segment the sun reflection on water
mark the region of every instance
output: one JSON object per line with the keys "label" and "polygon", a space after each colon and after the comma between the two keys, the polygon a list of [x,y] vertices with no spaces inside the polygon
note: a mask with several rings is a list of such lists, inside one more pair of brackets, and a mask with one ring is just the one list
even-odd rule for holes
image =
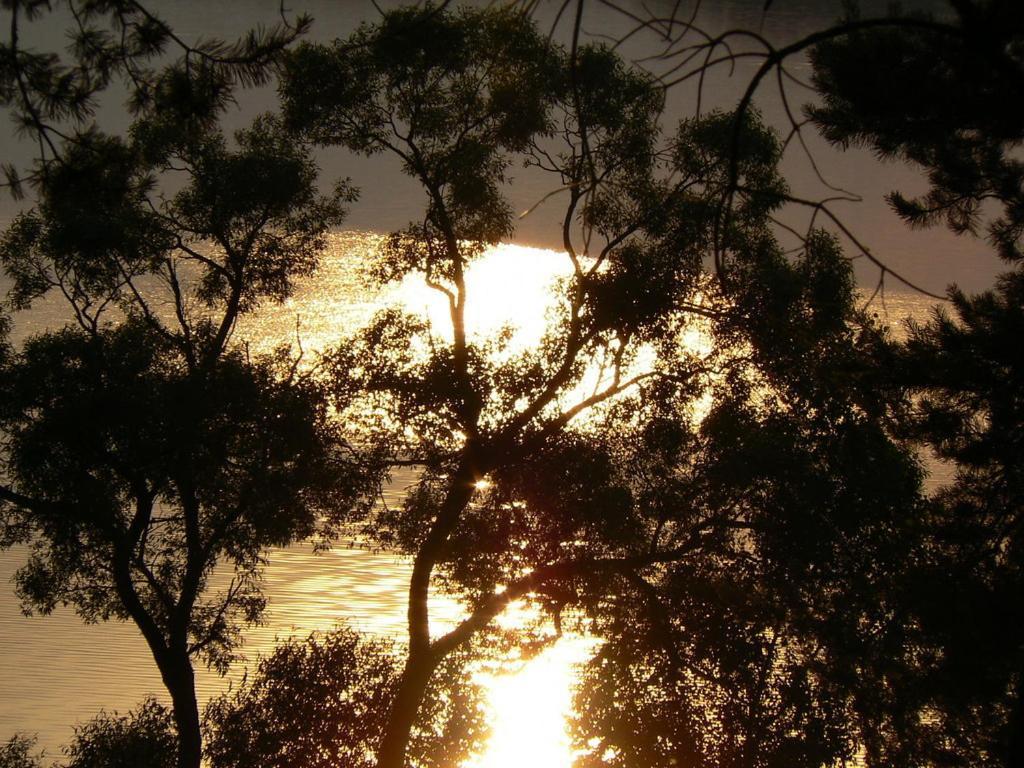
{"label": "sun reflection on water", "polygon": [[465,764],[465,768],[516,768],[527,765],[531,768],[566,768],[572,764],[574,755],[567,729],[567,718],[571,712],[577,665],[586,661],[593,651],[594,641],[579,637],[564,637],[511,673],[484,676],[483,681],[488,691],[492,733],[484,753],[477,759]]}
{"label": "sun reflection on water", "polygon": [[[394,304],[428,319],[434,338],[452,340],[447,298],[426,286],[422,276],[412,275],[399,284],[371,291],[366,271],[382,241],[382,236],[366,233],[340,233],[331,240],[330,251],[317,278],[301,288],[286,305],[262,312],[240,331],[263,350],[281,343],[299,343],[310,359],[368,321],[375,310]],[[527,660],[510,660],[498,671],[479,672],[479,680],[487,689],[492,733],[483,752],[462,768],[503,768],[528,765],[532,768],[567,768],[575,758],[567,729],[578,667],[595,652],[595,639],[568,634]],[[507,328],[510,332],[506,352],[513,354],[539,344],[547,330],[558,300],[553,288],[573,271],[565,253],[504,243],[490,250],[468,268],[466,322],[471,340],[480,342]],[[363,615],[358,625],[383,629],[387,634],[402,635],[406,579],[401,576],[409,564],[392,562],[388,578],[395,580],[395,592],[381,599],[381,617]],[[303,585],[312,592],[358,596],[360,584],[349,583],[348,574],[330,574]],[[432,602],[436,631],[445,631],[457,623],[461,609],[452,600],[440,597]],[[504,630],[535,624],[536,612],[516,603],[498,621]],[[595,367],[565,399],[574,402],[602,384],[602,373]],[[641,349],[631,365],[635,369],[648,369],[653,363],[653,350]],[[700,333],[688,331],[687,345],[699,351],[707,343]],[[363,579],[373,593],[384,587],[376,577]],[[481,477],[477,487],[486,487],[488,480]]]}
{"label": "sun reflection on water", "polygon": [[[552,289],[556,281],[571,274],[571,265],[566,255],[554,251],[511,244],[500,244],[489,249],[484,255],[469,266],[466,276],[466,325],[473,340],[487,339],[507,326],[514,330],[509,347],[521,351],[540,341],[548,327],[548,314],[556,305]],[[432,333],[449,341],[452,337],[447,299],[440,293],[426,286],[422,276],[413,274],[384,298],[400,304],[409,311],[422,313],[430,322]]]}
{"label": "sun reflection on water", "polygon": [[[145,693],[161,689],[147,651],[128,625],[83,626],[70,611],[57,612],[43,633],[13,609],[0,618],[0,631],[7,638],[4,677],[11,689],[32,693],[11,699],[17,706],[0,707],[0,722],[17,729],[41,730],[48,750],[57,749],[56,733],[68,723],[90,716],[101,707],[129,710]],[[279,638],[348,623],[362,630],[403,637],[410,564],[396,555],[341,545],[329,553],[315,554],[309,545],[273,551],[267,577],[269,624],[247,631],[245,651],[251,659],[271,651]],[[443,299],[416,280],[382,290],[371,287],[367,270],[384,236],[375,233],[341,232],[332,235],[318,275],[298,286],[295,295],[283,305],[268,305],[242,320],[234,340],[249,344],[254,354],[301,341],[306,364],[366,322],[386,303],[405,301],[411,311],[426,311],[440,338],[449,321]],[[526,765],[530,768],[564,768],[572,763],[572,751],[566,730],[577,666],[593,653],[593,641],[567,636],[506,674],[489,674],[482,679],[489,692],[493,737],[482,755],[464,768],[494,768]],[[564,253],[504,244],[478,261],[469,273],[469,320],[478,337],[497,331],[508,322],[518,326],[513,342],[523,348],[541,339],[554,300],[546,289],[570,270]],[[924,321],[931,315],[931,301],[894,296],[887,299],[892,322],[905,315]],[[436,632],[451,628],[463,614],[455,602],[440,596],[431,604]],[[44,310],[18,321],[16,340],[47,327],[59,316],[57,308],[48,313]],[[199,670],[198,683],[202,701],[223,690],[226,683],[211,672]],[[684,346],[705,353],[709,339],[696,327],[684,331]],[[406,474],[386,492],[388,504],[400,504],[403,488],[414,479]],[[15,549],[0,557],[0,570],[9,577],[23,552]],[[503,628],[515,627],[523,618],[513,609],[503,619]]]}

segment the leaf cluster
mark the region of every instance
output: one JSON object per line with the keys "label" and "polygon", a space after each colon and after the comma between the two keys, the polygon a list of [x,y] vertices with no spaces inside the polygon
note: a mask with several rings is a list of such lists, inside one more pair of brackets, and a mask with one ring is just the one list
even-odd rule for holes
{"label": "leaf cluster", "polygon": [[[327,536],[346,520],[369,482],[328,416],[325,394],[311,380],[294,378],[289,361],[271,358],[254,361],[230,354],[199,375],[170,346],[140,323],[127,323],[93,337],[71,330],[36,337],[4,367],[2,420],[5,438],[5,473],[25,504],[4,508],[5,540],[29,538],[35,552],[17,579],[25,605],[48,613],[58,603],[71,604],[88,620],[132,615],[111,569],[121,553],[130,552],[132,579],[145,607],[163,631],[171,633],[181,605],[189,605],[188,630],[195,648],[216,662],[238,642],[236,621],[257,621],[264,606],[257,577],[265,550],[320,532]],[[237,578],[227,590],[211,595],[209,604],[198,600],[218,562],[229,563]]]}
{"label": "leaf cluster", "polygon": [[167,708],[152,698],[148,698],[135,709],[125,715],[103,712],[84,724],[76,727],[73,741],[64,748],[66,762],[60,763],[61,768],[129,768],[143,765],[154,768],[173,768],[177,763],[176,736],[172,714]]}
{"label": "leaf cluster", "polygon": [[[560,83],[552,49],[535,31],[530,20],[513,9],[480,11],[462,7],[453,11],[428,5],[385,13],[379,25],[365,25],[348,39],[329,46],[303,44],[288,56],[284,66],[282,96],[287,121],[320,144],[342,144],[355,151],[371,154],[383,151],[397,152],[409,174],[422,179],[427,197],[425,217],[415,239],[441,239],[449,249],[464,243],[494,243],[511,233],[512,213],[499,191],[509,164],[508,152],[522,150],[536,134],[548,131],[547,100]],[[434,262],[429,259],[418,266],[429,274]]]}
{"label": "leaf cluster", "polygon": [[[348,768],[376,765],[374,754],[387,718],[401,671],[398,650],[389,640],[365,637],[347,628],[299,639],[291,639],[279,645],[234,692],[214,699],[206,709],[207,753],[214,768],[239,768],[250,765],[254,759],[272,768],[344,766]],[[428,702],[422,707],[412,740],[411,765],[438,765],[461,761],[477,750],[486,733],[478,687],[470,678],[462,659],[453,658],[435,673]]]}
{"label": "leaf cluster", "polygon": [[[72,22],[67,34],[70,44],[65,55],[28,49],[21,42],[26,25],[52,23],[56,5],[35,0],[14,0],[6,5],[12,15],[9,34],[0,47],[0,105],[8,110],[19,131],[37,144],[34,168],[20,169],[10,162],[3,165],[7,186],[16,198],[23,196],[26,179],[34,185],[45,180],[50,170],[78,143],[80,133],[89,131],[102,93],[118,81],[128,90],[127,110],[135,116],[145,113],[177,116],[183,124],[211,126],[232,102],[235,88],[267,84],[272,68],[284,49],[309,29],[311,19],[303,15],[270,28],[255,28],[234,43],[210,38],[191,44],[180,38],[164,20],[142,4],[126,0],[88,0],[67,3]],[[178,52],[180,57],[165,65],[169,50]]]}
{"label": "leaf cluster", "polygon": [[[841,146],[868,146],[883,158],[897,158],[922,168],[930,186],[926,194],[912,199],[897,191],[888,197],[898,214],[913,227],[942,223],[957,233],[978,233],[992,204],[1002,209],[1000,215],[986,222],[987,237],[1001,258],[1019,262],[1024,228],[1024,169],[1018,155],[1024,136],[1024,122],[1016,105],[1024,91],[1024,21],[1017,6],[1009,0],[954,3],[955,23],[945,27],[925,25],[915,29],[898,26],[857,31],[816,46],[811,53],[815,85],[824,102],[806,111],[828,140]],[[907,17],[929,21],[930,17]]]}

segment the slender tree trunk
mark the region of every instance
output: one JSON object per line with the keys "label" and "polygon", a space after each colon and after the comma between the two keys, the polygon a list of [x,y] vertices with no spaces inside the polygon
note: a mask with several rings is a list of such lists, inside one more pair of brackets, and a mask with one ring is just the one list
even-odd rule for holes
{"label": "slender tree trunk", "polygon": [[409,645],[408,656],[378,753],[378,768],[405,768],[408,744],[417,713],[427,689],[432,673],[443,658],[443,653],[438,653],[430,642],[429,591],[431,574],[437,557],[471,498],[477,470],[473,456],[465,456],[451,479],[447,495],[429,533],[416,556],[410,581],[408,615]]}
{"label": "slender tree trunk", "polygon": [[[409,637],[408,656],[378,751],[378,768],[405,768],[408,745],[417,714],[434,671],[446,654],[431,645],[429,602],[431,577],[436,561],[472,497],[476,480],[484,469],[474,440],[470,439],[463,449],[461,459],[449,481],[448,490],[429,532],[416,555],[410,580],[407,617]],[[456,333],[460,334],[462,306],[453,315]]]}
{"label": "slender tree trunk", "polygon": [[406,755],[412,731],[420,705],[424,697],[438,659],[427,649],[409,654],[379,749],[377,768],[406,768]]}
{"label": "slender tree trunk", "polygon": [[[169,643],[160,627],[141,602],[132,581],[129,562],[133,546],[139,535],[137,531],[129,531],[129,537],[116,542],[113,566],[115,582],[119,597],[146,640],[165,686],[172,698],[173,715],[178,733],[178,768],[201,768],[202,744],[198,706],[196,698],[194,674],[187,649],[185,630],[174,633]],[[152,500],[148,507],[144,505],[134,527],[140,530],[147,523]]]}
{"label": "slender tree trunk", "polygon": [[199,711],[196,696],[194,674],[188,654],[177,654],[158,663],[163,681],[172,699],[173,714],[178,734],[178,768],[200,768],[202,753],[202,742]]}

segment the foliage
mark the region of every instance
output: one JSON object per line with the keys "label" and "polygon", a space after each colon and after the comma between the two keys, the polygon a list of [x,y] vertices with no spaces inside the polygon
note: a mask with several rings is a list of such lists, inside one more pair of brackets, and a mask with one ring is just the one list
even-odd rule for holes
{"label": "foliage", "polygon": [[1021,672],[1024,649],[1019,601],[1024,563],[1021,535],[1021,477],[1018,458],[1023,434],[1019,392],[1024,385],[1018,340],[1022,329],[1022,274],[1017,271],[1002,276],[994,289],[972,297],[955,290],[951,294],[954,316],[939,311],[930,322],[913,326],[909,340],[899,350],[899,377],[915,398],[905,424],[908,437],[925,445],[954,472],[951,480],[932,494],[922,546],[905,583],[905,605],[917,624],[917,655],[927,662],[907,666],[908,696],[931,717],[907,729],[915,738],[900,733],[881,745],[888,760],[929,760],[938,766],[968,759],[979,765],[1011,765],[1023,748],[1018,724],[1023,700]]}
{"label": "foliage", "polygon": [[[557,46],[517,8],[452,8],[445,2],[389,11],[342,42],[300,45],[281,58],[283,120],[265,116],[230,141],[216,127],[236,82],[258,81],[298,27],[229,47],[184,48],[183,59],[162,70],[141,69],[174,35],[137,5],[97,4],[79,30],[76,67],[24,52],[17,43],[18,3],[0,77],[0,97],[39,140],[37,209],[17,219],[0,245],[16,309],[54,290],[66,297],[77,325],[3,350],[0,421],[5,436],[4,541],[31,540],[36,553],[18,578],[23,599],[41,610],[72,603],[87,620],[131,617],[145,634],[173,698],[180,766],[200,764],[191,656],[226,666],[242,625],[263,611],[258,579],[265,549],[362,519],[368,537],[411,556],[408,644],[394,647],[346,632],[286,643],[236,692],[209,709],[212,764],[376,764],[385,768],[458,762],[480,737],[479,711],[464,666],[473,642],[514,599],[529,599],[561,626],[568,616],[604,642],[585,672],[574,726],[582,766],[754,766],[1019,764],[1021,753],[1019,394],[1020,274],[979,298],[953,293],[958,321],[938,316],[899,347],[858,310],[850,265],[832,236],[813,230],[788,254],[778,242],[774,216],[790,196],[778,168],[784,146],[749,105],[761,76],[809,44],[822,103],[808,113],[833,144],[863,144],[925,168],[931,188],[922,199],[890,198],[911,225],[943,220],[956,232],[975,232],[987,200],[1002,207],[988,237],[1007,261],[1021,257],[1020,112],[1020,15],[1008,0],[956,3],[953,24],[912,16],[843,24],[768,54],[736,112],[707,113],[667,129],[661,85],[601,44]],[[422,219],[388,238],[375,271],[381,283],[417,274],[448,303],[444,332],[396,309],[384,312],[326,359],[327,383],[301,374],[285,353],[254,360],[230,342],[239,315],[288,296],[296,279],[312,274],[325,233],[355,196],[345,181],[320,198],[307,142],[396,155],[426,195]],[[514,349],[509,332],[481,340],[466,326],[467,270],[488,246],[512,235],[515,220],[504,192],[516,163],[551,174],[567,265],[546,335],[532,349]],[[82,127],[67,142],[50,122],[81,120],[114,73],[133,81],[135,122],[125,138]],[[375,477],[341,438],[336,418],[361,431],[361,447],[388,466],[417,466],[420,478],[398,509],[370,509],[362,502]],[[954,483],[928,499],[921,496],[920,446],[959,466]],[[453,630],[432,632],[430,594],[439,588],[461,599],[469,613]],[[127,36],[120,45],[88,24],[109,15]],[[226,594],[210,595],[218,562],[236,575]],[[95,734],[128,732],[108,717]]]}
{"label": "foliage", "polygon": [[[342,144],[369,155],[388,149],[396,150],[408,173],[424,178],[428,201],[424,222],[411,228],[408,238],[395,240],[387,261],[379,267],[385,281],[412,268],[446,280],[452,267],[434,255],[454,230],[471,250],[510,235],[513,215],[499,192],[508,166],[507,152],[523,149],[534,135],[547,129],[545,105],[557,72],[550,52],[528,18],[511,8],[484,13],[466,8],[436,13],[429,5],[423,8],[405,8],[385,14],[378,26],[363,25],[349,40],[328,47],[303,43],[287,57],[284,76],[289,86],[282,91],[284,109],[290,124],[300,126],[318,144]],[[392,136],[391,126],[396,119],[408,127],[401,138]]]}
{"label": "foliage", "polygon": [[[849,759],[860,742],[858,663],[882,656],[869,629],[894,607],[881,596],[905,552],[903,534],[917,507],[919,472],[911,456],[892,441],[889,418],[899,405],[872,368],[878,333],[855,312],[851,269],[832,238],[814,233],[796,256],[784,255],[769,226],[787,191],[777,169],[782,146],[753,110],[685,120],[667,139],[661,132],[662,92],[603,46],[544,47],[540,38],[521,48],[541,50],[554,68],[534,112],[519,113],[529,134],[518,144],[491,137],[491,162],[449,170],[465,136],[450,124],[472,131],[502,124],[490,103],[491,79],[464,85],[462,63],[495,56],[461,31],[470,17],[482,29],[523,23],[503,12],[426,9],[396,13],[332,47],[303,46],[288,60],[282,91],[289,123],[320,143],[337,143],[360,152],[394,151],[428,194],[424,224],[394,235],[383,255],[382,280],[418,273],[450,303],[450,344],[421,321],[394,311],[382,315],[332,358],[336,389],[373,416],[370,434],[395,463],[420,463],[423,475],[400,508],[378,512],[367,530],[381,542],[413,555],[408,655],[379,756],[380,766],[402,766],[409,734],[435,665],[481,630],[512,600],[527,596],[558,617],[581,614],[606,644],[589,670],[577,732],[590,764],[643,765],[693,764],[812,765]],[[504,339],[477,340],[465,329],[466,267],[504,228],[498,173],[516,157],[550,174],[564,194],[562,237],[570,270],[546,335],[534,349],[512,350]],[[464,600],[470,617],[446,635],[431,637],[428,596],[434,584]],[[496,227],[483,229],[459,207],[466,174],[479,175]],[[414,22],[429,25],[433,35],[407,40],[400,56],[379,43],[393,27]],[[434,85],[430,102],[446,105],[445,123],[419,119],[421,83]],[[699,328],[712,350],[699,353],[683,340]],[[720,217],[721,198],[735,187],[733,216]],[[435,70],[431,38],[449,42]],[[705,396],[715,405],[703,419],[696,412]],[[358,91],[364,83],[381,83],[376,93]]]}
{"label": "foliage", "polygon": [[60,768],[135,768],[142,765],[148,768],[173,768],[177,763],[177,737],[171,711],[150,697],[126,715],[101,713],[86,723],[76,727],[73,740],[64,750],[66,761],[60,764]]}
{"label": "foliage", "polygon": [[210,126],[231,102],[236,87],[266,84],[271,66],[283,49],[308,30],[312,19],[302,15],[270,28],[253,30],[234,43],[211,39],[190,46],[158,14],[138,3],[116,0],[69,3],[73,23],[67,33],[68,55],[25,48],[22,39],[28,26],[55,23],[57,4],[35,0],[12,0],[4,6],[10,11],[9,35],[0,45],[0,106],[9,111],[18,131],[38,144],[37,166],[25,169],[7,161],[2,168],[9,191],[18,199],[25,194],[25,188],[46,180],[50,170],[59,167],[72,139],[92,122],[103,93],[119,81],[127,87],[129,113],[165,114],[169,120]]}
{"label": "foliage", "polygon": [[36,738],[21,734],[16,734],[7,740],[0,748],[0,768],[39,768],[42,755],[32,754],[36,743]]}
{"label": "foliage", "polygon": [[[902,618],[893,638],[903,650],[879,665],[900,689],[877,688],[864,707],[872,737],[865,740],[867,762],[882,765],[1016,765],[1024,754],[1020,723],[1024,705],[1021,676],[1024,640],[1018,631],[1022,557],[1020,546],[1020,392],[1021,272],[1017,269],[1000,277],[994,289],[972,297],[953,287],[949,293],[953,315],[938,310],[930,322],[911,325],[906,343],[879,348],[878,369],[887,371],[891,389],[905,399],[900,416],[902,436],[941,461],[954,475],[927,499],[907,562],[892,592]],[[931,189],[914,201],[894,192],[889,200],[912,227],[943,223],[955,233],[975,233],[990,212],[1000,213],[987,224],[989,242],[1007,262],[1020,260],[1022,174],[1018,154],[1024,133],[1013,95],[1021,92],[1022,16],[1012,2],[954,2],[951,24],[926,23],[914,31],[901,28],[863,30],[821,45],[814,50],[815,80],[825,104],[809,111],[828,139],[843,145],[867,145],[881,155],[911,162],[924,171]]]}
{"label": "foliage", "polygon": [[[4,236],[0,256],[12,281],[11,302],[21,308],[52,289],[64,293],[80,327],[37,338],[8,363],[5,410],[10,471],[22,484],[15,504],[31,495],[42,504],[99,506],[89,519],[95,524],[116,511],[158,503],[205,506],[220,510],[200,526],[209,540],[192,542],[198,556],[188,580],[200,580],[223,553],[245,568],[247,588],[264,547],[310,534],[313,518],[337,519],[344,478],[343,448],[327,423],[321,393],[284,358],[253,362],[225,348],[237,318],[266,298],[280,300],[289,295],[294,280],[314,269],[326,226],[340,218],[339,200],[318,199],[313,193],[314,169],[301,145],[285,139],[271,119],[259,119],[251,130],[238,134],[239,150],[229,151],[218,133],[205,131],[177,138],[177,144],[134,143],[87,133],[42,184],[39,210],[22,215]],[[190,169],[191,181],[160,210],[149,206],[152,174],[179,162]],[[159,292],[142,281],[152,274],[165,284],[174,308],[173,318],[152,306]],[[110,615],[112,607],[86,589],[79,601],[90,618]],[[182,577],[168,549],[164,566],[145,563],[157,581]],[[146,546],[150,523],[139,519],[131,546]],[[67,396],[69,390],[96,403],[83,413]],[[289,533],[284,507],[305,516]],[[52,608],[43,583],[36,579],[40,607]],[[150,137],[153,120],[136,123],[136,136]],[[128,315],[122,325],[110,324],[113,307]],[[185,544],[183,529],[163,541]],[[221,640],[200,646],[214,652]],[[59,540],[66,536],[43,524]],[[250,186],[253,177],[268,182]]]}
{"label": "foliage", "polygon": [[[343,181],[328,195],[318,194],[309,146],[289,135],[274,116],[262,116],[230,138],[218,126],[236,85],[266,82],[271,63],[308,22],[251,35],[235,46],[213,42],[190,48],[154,15],[136,3],[89,3],[73,15],[76,26],[70,66],[55,56],[25,51],[20,45],[19,24],[51,11],[42,4],[14,3],[0,82],[0,97],[40,147],[30,174],[36,206],[18,217],[0,240],[0,262],[11,282],[6,306],[23,310],[47,294],[64,297],[70,325],[32,338],[19,350],[4,349],[0,412],[3,433],[2,544],[28,542],[33,553],[17,579],[24,606],[47,613],[59,604],[72,605],[86,620],[131,619],[144,635],[172,699],[181,767],[197,768],[202,757],[192,661],[197,656],[223,672],[234,657],[243,625],[260,620],[264,606],[259,578],[267,549],[317,534],[328,538],[357,511],[373,479],[329,417],[327,395],[285,351],[256,360],[231,341],[239,317],[267,301],[284,301],[298,280],[314,273],[327,229],[339,223],[354,193]],[[133,120],[127,135],[108,135],[91,123],[95,98],[117,78],[126,80]],[[147,69],[166,45],[182,53]],[[99,29],[106,20],[115,34]]]}
{"label": "foliage", "polygon": [[[261,660],[251,678],[247,678],[237,690],[212,701],[206,710],[207,754],[213,768],[240,768],[256,761],[272,768],[375,765],[374,753],[389,711],[400,674],[400,657],[391,641],[363,637],[351,630],[342,629],[301,640],[292,639],[280,644],[270,656]],[[410,759],[413,765],[449,765],[462,763],[481,742],[483,733],[482,709],[477,688],[462,667],[462,659],[453,659],[437,672],[412,740]]]}
{"label": "foliage", "polygon": [[606,642],[588,665],[578,697],[573,729],[585,752],[580,765],[645,766],[673,765],[816,766],[851,760],[866,733],[857,717],[861,694],[875,684],[872,658],[893,605],[888,598],[890,579],[897,577],[920,476],[914,461],[890,440],[876,405],[880,393],[871,378],[857,373],[871,366],[873,346],[858,340],[849,265],[830,238],[818,235],[795,264],[768,252],[734,270],[736,311],[722,316],[723,341],[743,339],[756,368],[734,366],[727,387],[715,390],[715,402],[692,435],[680,423],[651,421],[635,439],[629,466],[645,463],[651,478],[639,499],[661,550],[683,548],[686,554],[624,575],[589,593],[593,624]]}
{"label": "foliage", "polygon": [[[264,551],[344,521],[351,500],[351,461],[328,418],[322,392],[310,381],[295,378],[286,359],[248,361],[237,354],[225,355],[201,377],[192,375],[173,347],[141,323],[127,323],[91,336],[71,329],[33,338],[5,371],[2,423],[7,437],[7,475],[30,504],[9,509],[4,523],[10,537],[22,531],[33,543],[34,555],[18,575],[19,591],[26,605],[48,613],[57,603],[73,604],[86,620],[138,617],[123,587],[108,571],[119,558],[127,558],[132,591],[168,642],[175,631],[186,630],[191,653],[201,653],[220,668],[225,668],[238,641],[238,622],[257,621],[263,608],[258,576]],[[201,598],[216,563],[231,562],[235,579],[226,591],[216,590],[207,603]],[[187,609],[187,622],[176,616]]]}
{"label": "foliage", "polygon": [[812,51],[815,87],[823,98],[823,105],[809,108],[808,113],[828,140],[842,146],[868,146],[883,158],[896,158],[921,167],[931,188],[924,196],[912,199],[894,191],[888,198],[895,209],[912,227],[944,223],[957,233],[976,233],[993,201],[1003,211],[986,225],[990,243],[1006,261],[1020,261],[1024,222],[1024,173],[1018,155],[1024,136],[1024,121],[1016,105],[1024,93],[1024,20],[1014,0],[973,0],[951,3],[955,24],[914,29],[897,26],[860,30],[816,46]]}

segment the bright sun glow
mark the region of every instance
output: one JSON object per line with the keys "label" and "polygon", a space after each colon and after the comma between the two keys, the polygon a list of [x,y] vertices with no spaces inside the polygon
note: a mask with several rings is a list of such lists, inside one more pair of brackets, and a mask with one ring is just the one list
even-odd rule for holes
{"label": "bright sun glow", "polygon": [[[551,289],[555,279],[571,274],[571,266],[565,254],[550,250],[507,244],[500,244],[488,250],[487,254],[470,265],[466,275],[467,300],[466,324],[470,334],[479,339],[489,337],[507,325],[514,326],[515,330],[511,347],[522,349],[541,340],[547,325],[547,311],[555,304]],[[411,275],[398,287],[394,298],[410,310],[423,312],[429,319],[435,333],[450,340],[451,332],[447,301],[442,295],[424,285],[422,275]]]}
{"label": "bright sun glow", "polygon": [[[566,636],[532,659],[518,664],[504,674],[480,673],[488,694],[492,734],[483,754],[463,768],[565,768],[574,761],[567,728],[578,665],[586,661],[596,648],[594,639]],[[428,319],[435,338],[452,340],[447,299],[424,284],[422,275],[414,275],[380,295],[360,295],[359,269],[353,269],[351,257],[370,263],[381,240],[380,236],[356,233],[337,236],[332,244],[337,256],[295,305],[304,307],[304,315],[297,319],[292,303],[262,314],[256,338],[279,339],[300,337],[307,353],[327,348],[338,339],[338,328],[353,329],[366,322],[374,311],[386,304],[397,304]],[[474,341],[481,341],[508,327],[514,328],[507,351],[513,354],[537,344],[543,336],[556,302],[552,289],[556,281],[571,274],[571,264],[563,252],[505,244],[494,247],[467,270],[467,329]],[[566,398],[566,402],[576,402],[607,382],[606,374],[596,365]],[[436,597],[431,605],[439,631],[456,623],[461,611],[455,602]],[[507,630],[533,623],[537,613],[517,602],[498,621]],[[393,609],[376,616],[381,630],[402,632],[401,598]],[[710,340],[696,328],[686,331],[685,344],[699,354],[705,352]],[[653,363],[653,350],[641,349],[631,368],[645,370]],[[343,580],[322,593],[335,594],[350,581]],[[474,484],[481,491],[491,483],[482,477]],[[379,599],[379,589],[373,588],[374,599]]]}
{"label": "bright sun glow", "polygon": [[[572,275],[572,265],[565,253],[511,244],[500,244],[489,249],[482,257],[471,263],[466,273],[466,328],[471,339],[482,342],[508,327],[512,332],[505,354],[515,354],[538,344],[548,329],[552,314],[560,300],[553,289],[558,281]],[[426,285],[421,274],[409,275],[385,300],[401,305],[405,310],[420,314],[429,321],[432,335],[450,342],[452,338],[448,299]],[[564,403],[576,403],[609,386],[613,380],[615,369],[610,363],[614,350],[614,344],[605,356],[604,365],[600,360],[591,365],[572,391],[566,393]],[[683,332],[682,345],[699,356],[706,356],[711,350],[711,341],[707,331],[695,324]],[[624,378],[652,370],[656,357],[654,349],[645,345],[634,350],[634,356],[621,373]],[[710,400],[706,397],[695,406],[695,418],[702,418],[710,408]]]}
{"label": "bright sun glow", "polygon": [[567,729],[567,718],[570,713],[577,665],[585,661],[593,651],[593,642],[577,637],[565,637],[512,673],[485,677],[492,718],[492,734],[485,751],[477,760],[467,763],[465,768],[565,768],[573,763],[573,754]]}

